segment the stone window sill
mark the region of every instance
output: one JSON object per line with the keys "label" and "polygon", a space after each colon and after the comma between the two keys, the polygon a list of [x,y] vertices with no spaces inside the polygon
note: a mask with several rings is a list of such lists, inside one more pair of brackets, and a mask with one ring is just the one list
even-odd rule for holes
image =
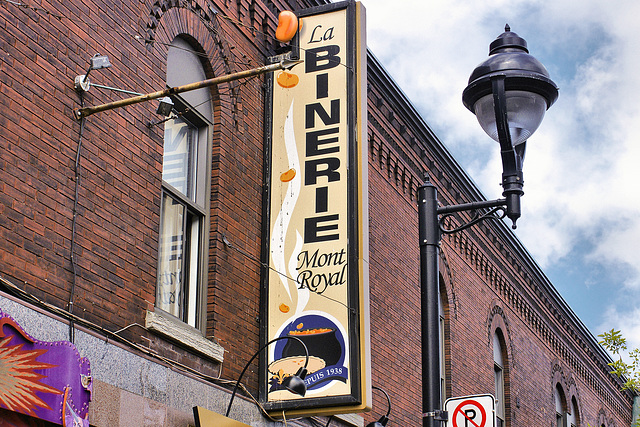
{"label": "stone window sill", "polygon": [[218,362],[222,363],[224,358],[224,351],[223,347],[216,343],[205,338],[200,331],[180,321],[169,314],[165,314],[159,311],[155,312],[147,311],[145,322],[145,327],[149,330],[169,338],[180,343],[188,348],[208,357]]}

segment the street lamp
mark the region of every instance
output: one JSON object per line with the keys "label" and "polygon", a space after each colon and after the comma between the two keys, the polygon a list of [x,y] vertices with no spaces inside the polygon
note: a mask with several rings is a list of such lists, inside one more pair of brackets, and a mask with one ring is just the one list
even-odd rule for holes
{"label": "street lamp", "polygon": [[[436,187],[427,179],[418,191],[418,204],[420,257],[422,328],[422,361],[423,427],[436,427],[448,417],[441,409],[439,331],[439,248],[441,233],[450,234],[467,228],[485,219],[501,219],[506,216],[511,220],[513,229],[521,214],[520,199],[523,193],[523,177],[522,170],[526,141],[540,125],[546,111],[558,98],[558,89],[541,63],[528,53],[526,41],[511,31],[507,24],[504,33],[491,43],[489,57],[474,70],[463,93],[463,104],[475,114],[483,130],[500,144],[503,171],[502,175],[503,199],[480,201],[450,206],[438,207]],[[444,220],[455,212],[474,211],[475,215],[469,222],[453,229],[444,228]]]}
{"label": "street lamp", "polygon": [[263,345],[250,359],[245,366],[237,380],[230,398],[225,415],[219,414],[203,407],[197,406],[193,407],[194,418],[196,427],[206,426],[249,427],[251,426],[229,418],[229,414],[238,388],[241,380],[252,362],[271,344],[280,340],[293,340],[299,343],[304,351],[304,366],[298,369],[295,374],[285,377],[280,386],[290,392],[304,397],[307,390],[304,379],[307,374],[307,367],[309,360],[309,355],[308,350],[305,344],[300,338],[286,335],[275,338]]}

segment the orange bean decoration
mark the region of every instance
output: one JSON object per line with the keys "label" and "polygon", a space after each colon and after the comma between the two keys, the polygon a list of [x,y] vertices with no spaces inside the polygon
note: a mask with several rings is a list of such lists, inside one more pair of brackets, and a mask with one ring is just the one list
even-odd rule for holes
{"label": "orange bean decoration", "polygon": [[294,170],[293,168],[281,174],[280,179],[283,182],[287,182],[292,181],[296,174],[295,168]]}
{"label": "orange bean decoration", "polygon": [[277,40],[281,42],[286,43],[290,41],[295,35],[298,29],[298,20],[296,16],[293,12],[289,11],[282,11],[279,15],[278,24],[275,35]]}
{"label": "orange bean decoration", "polygon": [[279,310],[284,313],[288,313],[290,309],[286,304],[282,303],[279,307]]}
{"label": "orange bean decoration", "polygon": [[277,81],[280,86],[284,88],[291,88],[297,85],[299,81],[299,77],[297,75],[290,73],[286,71],[281,71],[277,77]]}

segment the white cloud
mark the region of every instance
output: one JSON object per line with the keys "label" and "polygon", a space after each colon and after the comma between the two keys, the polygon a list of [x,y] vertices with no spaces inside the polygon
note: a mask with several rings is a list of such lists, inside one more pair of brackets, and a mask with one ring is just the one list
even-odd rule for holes
{"label": "white cloud", "polygon": [[[381,0],[363,0],[367,11],[369,46],[472,178],[489,198],[500,197],[500,163],[497,144],[483,133],[472,114],[462,106],[461,94],[473,69],[487,57],[489,43],[501,33],[506,23],[528,42],[531,53],[547,66],[553,79],[560,87],[560,99],[549,111],[540,129],[529,141],[524,167],[525,193],[523,200],[523,216],[519,221],[518,235],[544,269],[578,253],[581,257],[570,260],[574,266],[597,264],[606,271],[615,272],[612,290],[640,288],[640,259],[638,248],[640,240],[640,191],[636,188],[640,172],[640,146],[639,140],[640,104],[637,99],[640,85],[640,55],[634,30],[640,11],[640,1],[620,0],[613,5],[599,0],[543,2],[539,0],[491,0],[484,2],[407,0],[391,4]],[[586,283],[571,286],[579,291],[586,289]]]}

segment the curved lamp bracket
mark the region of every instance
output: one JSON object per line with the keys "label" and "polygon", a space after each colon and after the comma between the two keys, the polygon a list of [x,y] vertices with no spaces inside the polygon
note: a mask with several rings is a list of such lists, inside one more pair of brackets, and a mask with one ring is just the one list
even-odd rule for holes
{"label": "curved lamp bracket", "polygon": [[445,223],[448,218],[453,216],[453,213],[442,215],[439,219],[439,228],[442,234],[453,234],[471,227],[472,226],[485,220],[499,220],[505,218],[507,213],[505,206],[498,206],[484,213],[477,211],[475,211],[471,220],[463,225],[453,228],[446,228]]}
{"label": "curved lamp bracket", "polygon": [[368,424],[367,427],[385,427],[389,421],[389,417],[391,410],[391,401],[389,396],[385,390],[381,388],[376,386],[372,386],[372,390],[377,390],[383,393],[387,399],[388,407],[386,414],[386,415],[381,416],[381,417],[377,422],[373,422]]}
{"label": "curved lamp bracket", "polygon": [[285,339],[298,341],[304,349],[305,353],[305,362],[303,367],[299,369],[296,374],[288,377],[283,381],[283,386],[293,393],[299,394],[303,398],[306,392],[306,387],[304,380],[307,374],[307,368],[309,361],[309,354],[308,349],[304,342],[299,338],[287,335],[275,338],[263,345],[250,359],[245,366],[237,380],[232,393],[225,416],[228,417],[239,385],[242,378],[254,359],[259,356],[261,352],[274,342]]}

